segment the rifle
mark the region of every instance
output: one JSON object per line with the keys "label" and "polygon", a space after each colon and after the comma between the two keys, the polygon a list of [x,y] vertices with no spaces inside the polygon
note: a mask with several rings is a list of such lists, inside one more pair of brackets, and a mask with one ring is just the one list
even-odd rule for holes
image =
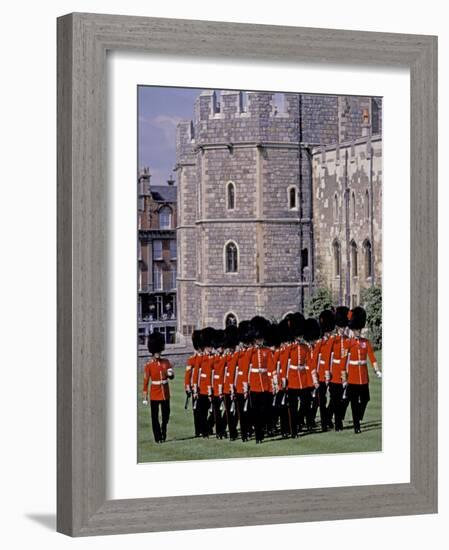
{"label": "rifle", "polygon": [[247,388],[247,396],[246,396],[244,405],[243,410],[245,412],[247,412],[248,408],[248,404],[250,399],[250,383],[249,385],[250,380],[250,376],[252,365],[250,362],[248,369]]}
{"label": "rifle", "polygon": [[184,404],[184,409],[187,410],[188,408],[188,404],[191,394],[190,392],[189,392],[186,397],[185,406]]}

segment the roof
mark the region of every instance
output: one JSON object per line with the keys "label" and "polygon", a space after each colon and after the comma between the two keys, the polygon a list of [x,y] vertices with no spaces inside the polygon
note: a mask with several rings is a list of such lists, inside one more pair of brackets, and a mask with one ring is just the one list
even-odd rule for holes
{"label": "roof", "polygon": [[177,201],[177,186],[156,186],[150,185],[150,191],[152,196],[155,201],[174,203]]}

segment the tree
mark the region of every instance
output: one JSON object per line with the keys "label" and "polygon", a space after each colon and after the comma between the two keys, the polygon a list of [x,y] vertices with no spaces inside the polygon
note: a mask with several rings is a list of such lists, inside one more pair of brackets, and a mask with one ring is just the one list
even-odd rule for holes
{"label": "tree", "polygon": [[382,346],[382,291],[380,287],[374,286],[363,291],[361,296],[363,305],[365,307],[367,314],[367,319],[368,337],[371,341],[375,349],[380,349]]}
{"label": "tree", "polygon": [[318,288],[307,300],[305,304],[305,313],[306,317],[312,317],[317,318],[323,310],[331,308],[333,303],[331,291],[327,288]]}

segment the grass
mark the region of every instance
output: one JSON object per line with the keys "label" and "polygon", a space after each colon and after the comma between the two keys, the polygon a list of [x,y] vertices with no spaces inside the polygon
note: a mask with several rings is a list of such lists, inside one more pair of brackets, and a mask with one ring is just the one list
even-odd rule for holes
{"label": "grass", "polygon": [[[345,453],[381,451],[382,440],[381,382],[370,369],[370,388],[371,400],[368,404],[362,427],[362,433],[357,435],[353,431],[350,405],[346,414],[344,432],[329,431],[324,433],[317,431],[310,434],[301,434],[300,438],[283,440],[278,437],[267,438],[262,445],[256,445],[254,439],[244,444],[240,439],[231,443],[228,439],[218,440],[213,436],[205,440],[193,437],[193,417],[190,401],[188,411],[184,410],[185,394],[183,385],[184,375],[184,364],[175,364],[175,379],[170,383],[171,399],[171,414],[167,432],[167,442],[158,446],[153,439],[149,406],[144,406],[141,399],[142,377],[141,367],[138,379],[138,462],[158,462],[232,458]],[[381,366],[381,352],[376,352],[378,360]]]}

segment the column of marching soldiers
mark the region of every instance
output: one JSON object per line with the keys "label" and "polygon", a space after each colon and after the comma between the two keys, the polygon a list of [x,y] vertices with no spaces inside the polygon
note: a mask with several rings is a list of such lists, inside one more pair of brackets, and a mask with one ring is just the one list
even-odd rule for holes
{"label": "column of marching soldiers", "polygon": [[[277,324],[259,316],[222,330],[209,327],[192,332],[192,341],[195,352],[187,361],[185,372],[186,409],[191,398],[192,402],[194,436],[207,438],[214,434],[220,439],[248,441],[254,437],[256,443],[261,443],[265,437],[279,436],[296,438],[303,432],[313,432],[317,428],[316,417],[319,410],[320,431],[342,431],[347,408],[351,406],[354,433],[361,433],[361,423],[370,398],[368,368],[368,359],[377,377],[381,375],[370,341],[361,335],[366,323],[366,312],[361,306],[352,309],[342,306],[333,309],[323,310],[318,319],[306,318],[299,312],[290,314]],[[153,431],[156,442],[165,442],[170,411],[168,381],[174,374],[169,361],[159,356],[164,347],[163,337],[157,332],[149,336],[149,349],[153,356],[144,369],[144,403],[147,403],[148,385],[151,380],[150,400]],[[159,420],[159,406],[162,411],[162,424]]]}

